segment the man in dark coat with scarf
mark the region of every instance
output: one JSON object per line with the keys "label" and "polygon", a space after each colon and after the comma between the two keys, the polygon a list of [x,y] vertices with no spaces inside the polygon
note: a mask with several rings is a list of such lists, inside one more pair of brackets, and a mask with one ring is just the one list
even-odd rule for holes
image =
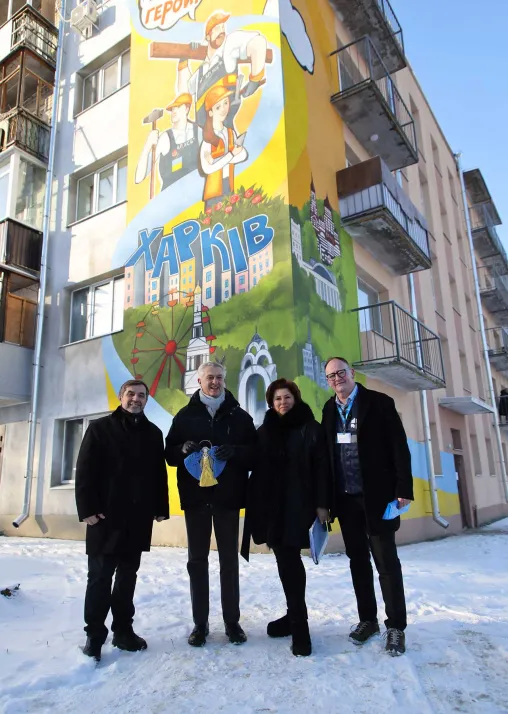
{"label": "man in dark coat with scarf", "polygon": [[397,499],[400,507],[408,504],[413,498],[411,458],[404,429],[393,400],[388,396],[355,383],[353,370],[345,358],[335,357],[327,361],[325,368],[326,379],[336,394],[324,405],[322,422],[325,432],[333,478],[332,518],[338,517],[350,566],[358,607],[360,621],[349,636],[355,644],[362,644],[379,632],[372,566],[370,556],[371,551],[377,569],[386,610],[386,650],[393,655],[402,654],[405,650],[406,607],[401,567],[396,548],[395,533],[400,528],[400,517],[390,520],[383,520],[384,513],[389,503]]}
{"label": "man in dark coat with scarf", "polygon": [[[168,465],[177,467],[177,481],[182,509],[185,513],[188,545],[188,565],[194,626],[188,640],[190,646],[204,646],[208,634],[209,596],[208,560],[213,522],[220,564],[221,600],[226,633],[231,643],[240,644],[246,641],[246,636],[240,625],[238,544],[239,526],[239,510],[245,507],[248,473],[252,467],[256,434],[252,418],[244,411],[231,393],[225,389],[225,370],[220,363],[208,362],[200,365],[198,372],[199,389],[194,393],[189,402],[175,417],[166,440],[166,458]],[[187,470],[184,461],[188,455],[201,450],[203,446],[221,447],[215,452],[216,459],[227,462],[216,484],[204,487]]]}
{"label": "man in dark coat with scarf", "polygon": [[[77,460],[75,492],[79,519],[87,524],[86,547],[88,558],[88,578],[84,610],[87,638],[83,652],[98,661],[108,633],[105,621],[111,607],[112,614],[113,645],[123,650],[136,651],[146,649],[146,641],[134,633],[132,626],[135,610],[133,602],[136,582],[142,552],[150,550],[153,520],[161,521],[169,518],[168,482],[162,433],[143,413],[148,397],[148,386],[139,380],[129,380],[120,389],[119,398],[121,405],[111,415],[92,421],[84,436]],[[111,587],[114,574],[116,579],[112,591]]]}

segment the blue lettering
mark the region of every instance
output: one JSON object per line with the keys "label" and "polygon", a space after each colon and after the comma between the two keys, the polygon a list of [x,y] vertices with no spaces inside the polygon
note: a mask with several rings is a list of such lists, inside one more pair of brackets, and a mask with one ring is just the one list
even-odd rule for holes
{"label": "blue lettering", "polygon": [[178,262],[175,249],[174,235],[167,235],[162,238],[159,248],[152,276],[154,278],[159,278],[164,263],[169,262],[169,274],[174,275],[178,274],[179,270]]}
{"label": "blue lettering", "polygon": [[248,269],[248,264],[246,259],[244,249],[240,237],[239,232],[237,228],[233,228],[228,231],[228,235],[234,264],[236,273],[242,272]]}
{"label": "blue lettering", "polygon": [[217,247],[220,252],[222,261],[222,271],[230,271],[230,260],[228,251],[226,245],[223,240],[217,236],[225,231],[221,223],[217,223],[210,232],[209,228],[202,232],[201,239],[201,247],[202,251],[203,267],[206,267],[214,263],[213,251],[213,247]]}
{"label": "blue lettering", "polygon": [[190,245],[199,237],[200,231],[200,223],[195,220],[188,220],[173,229],[173,233],[176,243],[180,263],[183,263],[194,258],[194,254],[190,248]]}
{"label": "blue lettering", "polygon": [[140,231],[139,234],[140,245],[128,260],[125,267],[130,267],[135,265],[143,255],[145,258],[145,270],[152,270],[153,266],[153,258],[152,258],[150,246],[153,241],[158,238],[163,231],[163,228],[155,228],[150,231],[150,233],[145,229]]}
{"label": "blue lettering", "polygon": [[266,248],[272,242],[274,235],[274,230],[268,226],[268,217],[263,214],[247,220],[243,222],[244,233],[247,245],[248,255],[252,256]]}

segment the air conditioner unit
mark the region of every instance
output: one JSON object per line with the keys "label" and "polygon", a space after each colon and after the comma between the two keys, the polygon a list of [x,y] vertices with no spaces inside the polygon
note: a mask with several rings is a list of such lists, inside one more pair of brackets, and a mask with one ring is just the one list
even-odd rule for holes
{"label": "air conditioner unit", "polygon": [[70,21],[71,27],[85,37],[85,39],[91,37],[93,28],[97,21],[98,17],[98,9],[95,0],[82,0],[71,12],[71,17]]}

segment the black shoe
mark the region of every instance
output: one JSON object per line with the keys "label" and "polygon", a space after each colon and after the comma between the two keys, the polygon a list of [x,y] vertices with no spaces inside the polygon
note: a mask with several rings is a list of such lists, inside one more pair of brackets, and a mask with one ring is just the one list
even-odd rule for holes
{"label": "black shoe", "polygon": [[247,637],[241,626],[237,623],[225,623],[225,632],[229,639],[232,644],[239,645],[244,643],[247,641]]}
{"label": "black shoe", "polygon": [[94,639],[87,637],[86,643],[82,650],[85,655],[94,659],[97,663],[101,661],[101,649],[103,644],[101,640]]}
{"label": "black shoe", "polygon": [[312,655],[312,647],[309,630],[308,622],[305,618],[300,620],[291,622],[292,642],[291,650],[294,656],[303,657]]}
{"label": "black shoe", "polygon": [[361,621],[350,631],[349,639],[355,644],[360,645],[365,643],[371,637],[379,633],[379,625],[377,621]]}
{"label": "black shoe", "polygon": [[119,649],[131,652],[135,652],[147,649],[147,642],[142,638],[137,635],[132,630],[127,632],[118,632],[114,633],[112,643],[113,646]]}
{"label": "black shoe", "polygon": [[279,638],[286,637],[291,635],[291,623],[287,614],[282,617],[278,619],[268,623],[267,628],[267,636],[274,638]]}
{"label": "black shoe", "polygon": [[386,643],[385,650],[392,656],[399,656],[405,653],[406,649],[405,644],[405,635],[404,631],[394,628],[388,628],[386,632]]}
{"label": "black shoe", "polygon": [[206,624],[196,625],[193,629],[188,639],[188,644],[195,647],[203,647],[206,643],[206,638],[209,633],[209,627],[207,622]]}

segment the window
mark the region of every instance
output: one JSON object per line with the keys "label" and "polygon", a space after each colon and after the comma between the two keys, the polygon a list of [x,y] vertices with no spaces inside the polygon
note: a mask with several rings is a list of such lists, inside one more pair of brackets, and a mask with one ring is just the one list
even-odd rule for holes
{"label": "window", "polygon": [[41,229],[43,222],[43,209],[45,192],[46,174],[46,170],[21,158],[19,167],[18,182],[16,193],[15,218],[19,221],[28,224],[34,228]]}
{"label": "window", "polygon": [[187,273],[187,269],[185,266],[182,271],[183,274],[186,274]]}
{"label": "window", "polygon": [[267,259],[265,262],[265,267],[268,268],[269,266],[269,262]]}
{"label": "window", "polygon": [[120,277],[103,283],[95,284],[72,292],[71,308],[70,343],[108,334],[121,330],[123,326],[124,279]]}
{"label": "window", "polygon": [[245,276],[243,275],[242,274],[239,278],[239,283],[240,285],[244,285],[245,283]]}
{"label": "window", "polygon": [[255,265],[253,265],[253,273],[255,274],[257,270],[257,266]]}
{"label": "window", "polygon": [[245,288],[240,288],[239,293],[242,294],[240,293],[245,293]]}
{"label": "window", "polygon": [[227,278],[225,281],[225,288],[229,288],[229,281]]}
{"label": "window", "polygon": [[0,168],[0,220],[3,220],[5,218],[7,211],[7,204],[9,184],[9,163],[8,163]]}
{"label": "window", "polygon": [[212,291],[211,288],[207,288],[206,291],[206,299],[211,299],[212,295]]}
{"label": "window", "polygon": [[489,469],[489,475],[494,476],[496,475],[496,471],[493,451],[492,442],[490,438],[485,438],[485,442],[487,453]]}
{"label": "window", "polygon": [[225,292],[225,299],[228,299],[229,297],[229,292],[227,289]]}
{"label": "window", "polygon": [[73,483],[75,480],[76,464],[80,446],[84,435],[91,421],[100,418],[100,415],[93,416],[74,419],[64,421],[63,428],[63,453],[61,479],[61,483]]}
{"label": "window", "polygon": [[206,277],[205,278],[206,282],[210,282],[212,279],[212,273],[211,271],[207,271],[206,273]]}
{"label": "window", "polygon": [[124,158],[79,180],[77,190],[77,203],[76,220],[80,220],[99,212],[126,200],[127,168],[127,157]]}
{"label": "window", "polygon": [[257,285],[257,278],[255,277],[254,276],[253,283],[254,286]]}
{"label": "window", "polygon": [[192,272],[193,270],[193,268],[191,264],[189,267],[189,272]]}
{"label": "window", "polygon": [[187,281],[187,280],[185,277],[182,282],[183,285],[186,285]]}
{"label": "window", "polygon": [[360,325],[360,331],[365,332],[372,330],[382,334],[382,324],[381,311],[379,307],[380,300],[378,292],[360,279],[358,279],[358,304],[359,308],[366,308],[359,311]]}
{"label": "window", "polygon": [[156,302],[157,300],[157,295],[155,294],[153,294],[151,300],[151,302]]}
{"label": "window", "polygon": [[152,290],[156,290],[157,288],[157,281],[152,281]]}
{"label": "window", "polygon": [[130,78],[130,51],[128,50],[100,69],[85,78],[83,84],[83,110],[87,109],[103,99],[104,99],[128,83]]}

